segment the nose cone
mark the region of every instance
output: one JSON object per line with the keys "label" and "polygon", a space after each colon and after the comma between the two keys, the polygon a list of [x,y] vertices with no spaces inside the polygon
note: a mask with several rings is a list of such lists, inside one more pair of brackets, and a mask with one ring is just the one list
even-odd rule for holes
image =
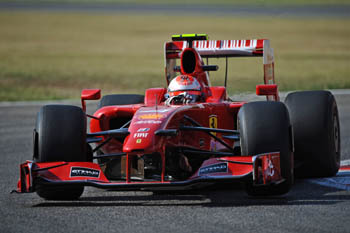
{"label": "nose cone", "polygon": [[142,130],[148,130],[146,131],[129,130],[131,134],[126,139],[124,143],[123,150],[123,151],[128,153],[132,152],[141,151],[141,150],[145,152],[148,151],[154,151],[154,136],[155,138],[154,132],[155,130],[148,128],[139,128]]}
{"label": "nose cone", "polygon": [[161,137],[155,135],[156,130],[163,129],[171,114],[172,109],[164,107],[160,107],[156,109],[155,107],[146,107],[138,110],[135,114],[129,128],[130,135],[126,138],[124,142],[123,151],[127,153],[134,152],[138,152],[143,151],[143,153],[152,153],[160,150],[161,146]]}

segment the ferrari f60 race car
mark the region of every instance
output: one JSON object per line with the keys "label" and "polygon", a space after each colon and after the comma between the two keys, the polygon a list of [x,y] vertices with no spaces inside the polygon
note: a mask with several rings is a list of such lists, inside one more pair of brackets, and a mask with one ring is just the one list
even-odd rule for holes
{"label": "ferrari f60 race car", "polygon": [[[85,185],[116,191],[123,190],[147,190],[151,191],[196,189],[222,183],[226,186],[236,183],[243,183],[248,195],[282,195],[290,190],[295,177],[309,177],[332,176],[336,174],[340,165],[340,136],[338,111],[335,99],[329,91],[310,91],[289,93],[284,103],[280,102],[277,86],[275,82],[273,53],[268,40],[209,40],[205,34],[173,35],[171,42],[165,43],[165,71],[168,88],[153,88],[146,90],[145,95],[106,95],[100,101],[98,110],[92,115],[86,114],[86,100],[99,100],[101,93],[99,89],[84,89],[81,94],[82,108],[68,105],[47,105],[42,107],[38,114],[33,136],[34,148],[33,161],[28,161],[20,165],[20,178],[17,191],[21,193],[36,192],[41,197],[47,199],[77,199],[82,195]],[[256,86],[256,94],[266,96],[267,101],[247,102],[231,101],[226,92],[226,74],[224,86],[210,86],[208,72],[217,70],[218,66],[206,64],[202,58],[227,58],[229,57],[263,57],[264,77],[264,84]],[[87,131],[87,117],[91,117],[89,133]]]}

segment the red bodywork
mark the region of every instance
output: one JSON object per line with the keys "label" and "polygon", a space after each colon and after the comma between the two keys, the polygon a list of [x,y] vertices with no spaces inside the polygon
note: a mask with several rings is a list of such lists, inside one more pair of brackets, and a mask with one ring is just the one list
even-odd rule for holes
{"label": "red bodywork", "polygon": [[[125,155],[125,179],[117,182],[108,180],[100,166],[92,162],[59,162],[37,163],[29,161],[21,165],[21,176],[18,186],[18,192],[28,192],[35,191],[35,182],[41,182],[47,185],[86,185],[115,190],[126,190],[185,189],[225,181],[236,181],[251,182],[255,185],[269,185],[283,181],[280,172],[280,152],[273,152],[260,155],[234,155],[232,150],[239,141],[238,137],[229,137],[230,133],[219,130],[237,131],[237,115],[244,102],[233,102],[228,99],[224,86],[211,87],[202,57],[255,56],[264,56],[264,84],[257,86],[257,95],[266,95],[269,100],[279,100],[277,87],[274,83],[273,70],[273,54],[269,46],[268,40],[210,41],[193,41],[193,46],[189,47],[187,41],[177,41],[165,43],[166,75],[168,84],[175,75],[175,69],[176,59],[180,59],[180,74],[195,76],[200,83],[203,96],[200,102],[179,105],[165,104],[167,88],[153,88],[146,90],[143,104],[105,106],[95,112],[90,123],[90,134],[96,133],[96,141],[100,140],[99,144],[111,140],[99,149],[105,154]],[[212,152],[193,173],[184,180],[170,180],[167,176],[166,166],[167,160],[167,151],[182,148],[193,152],[200,151]],[[159,180],[143,180],[133,181],[132,174],[133,158],[140,158],[144,155],[158,153],[161,159],[161,171]],[[98,133],[113,130],[112,120],[117,118],[130,119],[127,136],[121,139],[117,138],[110,139],[110,135]],[[96,90],[83,90],[82,95],[82,107],[85,112],[85,100],[100,99],[100,90]],[[192,130],[193,126],[205,128],[202,130]]]}

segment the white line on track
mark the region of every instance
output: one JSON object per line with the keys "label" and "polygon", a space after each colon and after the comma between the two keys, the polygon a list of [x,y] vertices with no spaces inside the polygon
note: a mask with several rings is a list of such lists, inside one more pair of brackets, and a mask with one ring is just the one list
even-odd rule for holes
{"label": "white line on track", "polygon": [[349,166],[350,164],[350,160],[345,160],[341,161],[341,166]]}

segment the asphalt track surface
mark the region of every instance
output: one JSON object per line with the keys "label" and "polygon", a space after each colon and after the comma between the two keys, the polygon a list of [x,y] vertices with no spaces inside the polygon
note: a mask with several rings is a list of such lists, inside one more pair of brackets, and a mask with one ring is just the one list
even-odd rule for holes
{"label": "asphalt track surface", "polygon": [[[0,232],[130,232],[281,232],[349,232],[350,190],[340,189],[317,184],[311,180],[298,180],[290,192],[286,195],[280,197],[260,198],[247,197],[243,189],[206,191],[189,193],[156,195],[151,192],[110,192],[88,187],[79,201],[46,201],[40,198],[35,194],[10,194],[11,189],[15,189],[19,174],[19,164],[31,158],[32,129],[34,125],[36,113],[42,105],[48,103],[0,103],[0,146],[1,156],[0,175],[1,179],[0,194],[1,207],[0,216]],[[350,91],[343,92],[336,92],[341,122],[342,150],[342,160],[350,160],[350,104]],[[350,172],[345,177],[349,185]],[[89,109],[95,109],[94,105],[89,105]]]}
{"label": "asphalt track surface", "polygon": [[200,16],[207,15],[214,15],[245,16],[249,17],[258,16],[289,17],[350,17],[350,5],[306,6],[229,6],[194,4],[175,5],[157,4],[140,4],[90,3],[65,3],[53,2],[49,3],[39,2],[22,1],[12,2],[6,2],[0,3],[0,10],[12,11],[25,10],[59,11],[74,12],[105,13],[134,13],[153,14],[190,15],[192,14]]}

